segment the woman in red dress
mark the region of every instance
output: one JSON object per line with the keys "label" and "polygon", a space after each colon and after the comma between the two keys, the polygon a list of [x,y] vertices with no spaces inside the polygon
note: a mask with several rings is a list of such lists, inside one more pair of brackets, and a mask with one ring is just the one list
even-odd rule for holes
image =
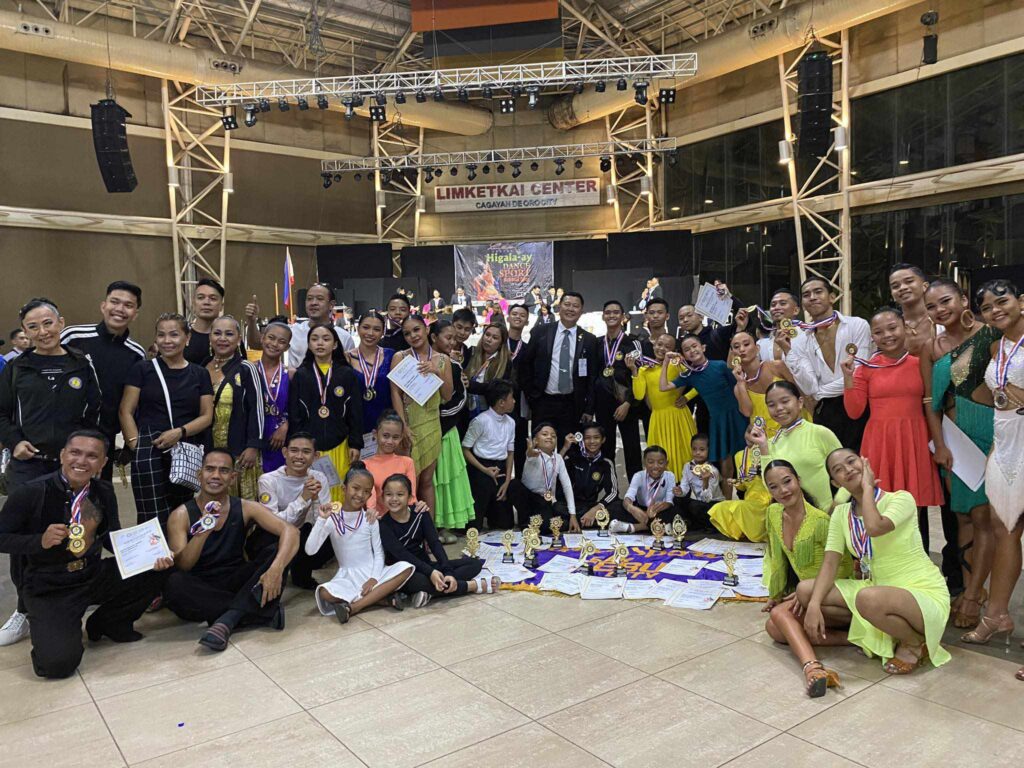
{"label": "woman in red dress", "polygon": [[847,415],[853,419],[859,418],[870,405],[870,415],[864,433],[861,451],[876,471],[880,487],[886,491],[906,490],[912,494],[919,506],[919,523],[926,550],[928,546],[928,506],[942,505],[943,493],[936,466],[928,446],[930,438],[924,408],[924,385],[918,359],[907,352],[905,344],[906,326],[898,310],[887,308],[879,311],[871,318],[871,334],[878,351],[869,361],[858,358],[856,350],[847,349],[847,356],[842,365],[845,383],[844,404]]}

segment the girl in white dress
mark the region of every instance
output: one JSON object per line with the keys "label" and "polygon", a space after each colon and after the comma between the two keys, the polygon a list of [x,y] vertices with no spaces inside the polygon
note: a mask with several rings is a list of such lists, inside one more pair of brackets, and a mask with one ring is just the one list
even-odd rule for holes
{"label": "girl in white dress", "polygon": [[[366,504],[375,486],[373,477],[362,462],[355,461],[344,478],[345,497],[339,509],[333,504],[322,505],[306,544],[306,553],[317,553],[324,541],[329,537],[340,568],[330,581],[318,586],[315,592],[317,606],[323,615],[335,614],[341,624],[347,623],[351,616],[397,593],[414,571],[414,566],[403,561],[386,566],[377,522],[367,519]],[[402,610],[402,603],[392,598],[389,603],[398,610]]]}

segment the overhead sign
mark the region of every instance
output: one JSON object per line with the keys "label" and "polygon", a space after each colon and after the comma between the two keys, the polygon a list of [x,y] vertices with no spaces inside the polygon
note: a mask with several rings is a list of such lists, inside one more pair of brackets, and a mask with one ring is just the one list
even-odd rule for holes
{"label": "overhead sign", "polygon": [[600,187],[598,178],[561,180],[515,181],[478,184],[462,184],[435,187],[435,211],[439,213],[469,211],[522,210],[595,205],[600,204]]}

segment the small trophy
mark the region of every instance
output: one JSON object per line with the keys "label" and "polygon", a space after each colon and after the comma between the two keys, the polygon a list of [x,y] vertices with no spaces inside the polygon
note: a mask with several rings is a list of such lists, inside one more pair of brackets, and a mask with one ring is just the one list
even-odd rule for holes
{"label": "small trophy", "polygon": [[606,508],[602,507],[595,515],[595,519],[599,527],[598,536],[603,538],[609,536],[609,532],[605,530],[609,523],[609,514]]}
{"label": "small trophy", "polygon": [[654,518],[650,524],[650,529],[651,533],[654,538],[652,545],[652,549],[656,551],[664,551],[665,547],[663,539],[666,531],[665,523],[659,518]]}
{"label": "small trophy", "polygon": [[464,550],[465,554],[472,558],[475,558],[480,545],[479,538],[479,531],[475,528],[468,528],[466,531],[466,545]]}
{"label": "small trophy", "polygon": [[535,569],[538,567],[537,556],[537,549],[540,545],[540,538],[538,533],[530,527],[523,535],[524,549],[524,566],[531,569]]}
{"label": "small trophy", "polygon": [[725,586],[732,587],[738,586],[739,580],[735,572],[735,568],[738,557],[734,549],[730,549],[724,553],[723,557],[727,570],[727,574],[723,582]]}
{"label": "small trophy", "polygon": [[502,556],[501,562],[504,564],[509,564],[514,563],[513,551],[512,553],[515,532],[510,530],[503,533],[501,537],[501,542],[505,551]]}
{"label": "small trophy", "polygon": [[553,516],[550,521],[549,524],[551,532],[551,549],[564,547],[564,541],[561,534],[562,518],[558,516]]}
{"label": "small trophy", "polygon": [[625,564],[628,557],[628,547],[623,543],[615,541],[613,547],[615,570],[615,577],[621,577],[626,576],[626,571]]}
{"label": "small trophy", "polygon": [[585,538],[581,542],[580,557],[576,571],[586,571],[589,575],[593,575],[593,565],[588,562],[589,558],[596,553],[597,549],[593,541]]}
{"label": "small trophy", "polygon": [[672,537],[675,541],[675,549],[682,551],[684,548],[684,538],[687,531],[687,527],[681,516],[677,514],[672,521]]}
{"label": "small trophy", "polygon": [[539,533],[543,524],[543,517],[538,514],[530,517],[529,522],[529,528],[534,530]]}

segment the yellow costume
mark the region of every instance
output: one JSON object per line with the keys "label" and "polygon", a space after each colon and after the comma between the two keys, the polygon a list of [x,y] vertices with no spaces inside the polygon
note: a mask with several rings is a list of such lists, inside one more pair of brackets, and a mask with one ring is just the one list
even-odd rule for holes
{"label": "yellow costume", "polygon": [[[692,415],[688,407],[677,407],[675,403],[681,392],[674,389],[667,392],[660,391],[661,366],[642,367],[632,379],[633,396],[638,400],[645,399],[651,412],[646,444],[662,446],[667,452],[669,469],[676,478],[682,478],[685,465],[691,460],[690,442],[697,429]],[[681,367],[673,365],[668,370],[669,381],[673,381],[680,373]],[[697,395],[696,389],[691,389],[684,395],[688,404]]]}
{"label": "yellow costume", "polygon": [[753,542],[766,541],[765,514],[772,499],[763,482],[758,464],[753,463],[749,448],[736,453],[734,459],[737,470],[736,489],[744,492],[744,498],[740,500],[721,501],[713,505],[709,511],[710,520],[718,530],[729,538],[737,540],[745,538]]}

